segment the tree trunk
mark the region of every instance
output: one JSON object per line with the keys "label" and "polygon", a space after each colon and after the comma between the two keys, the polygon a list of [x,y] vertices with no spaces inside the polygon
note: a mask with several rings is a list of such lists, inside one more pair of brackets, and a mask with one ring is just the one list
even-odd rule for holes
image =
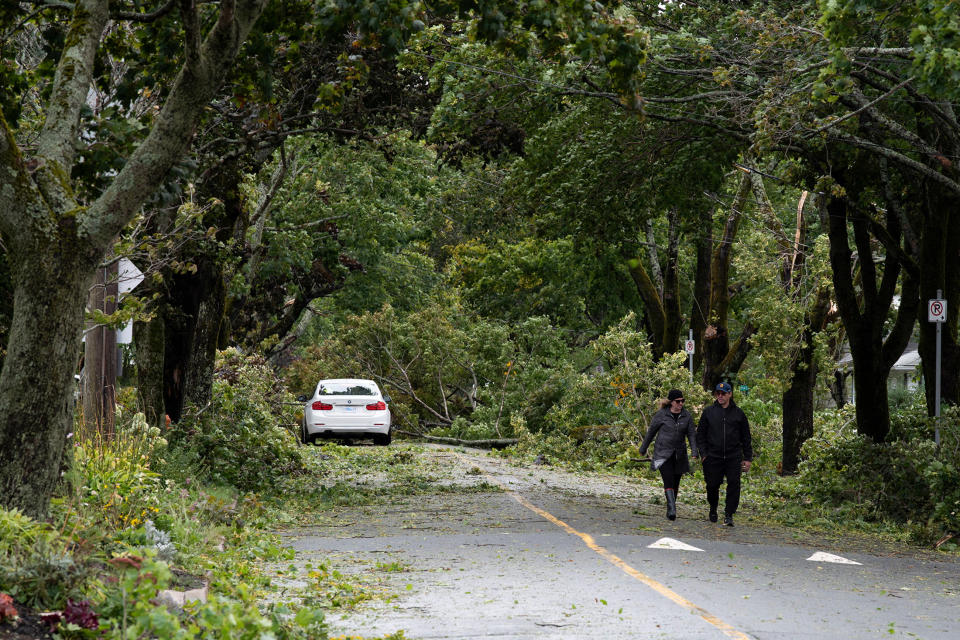
{"label": "tree trunk", "polygon": [[694,281],[693,299],[691,303],[689,328],[695,338],[694,370],[699,371],[703,362],[703,337],[707,324],[707,315],[709,310],[710,288],[710,278],[712,247],[712,226],[713,210],[706,210],[703,215],[702,223],[695,239],[696,247],[696,269]]}
{"label": "tree trunk", "polygon": [[30,517],[42,517],[61,474],[64,448],[73,417],[75,382],[84,309],[89,283],[90,266],[80,264],[79,260],[66,258],[71,252],[60,250],[62,261],[47,260],[47,254],[54,242],[30,251],[19,252],[11,261],[14,272],[14,308],[7,354],[0,378],[0,414],[3,418],[0,440],[0,501],[5,508],[19,508]]}
{"label": "tree trunk", "polygon": [[171,283],[169,305],[164,315],[163,399],[166,412],[174,423],[181,419],[186,402],[202,407],[210,400],[214,364],[223,317],[225,291],[220,270],[212,259],[206,257],[198,261],[197,273],[174,276]]}
{"label": "tree trunk", "polygon": [[144,413],[149,424],[161,427],[165,421],[166,410],[163,397],[164,359],[164,338],[165,326],[162,317],[156,317],[148,322],[135,322],[134,327],[134,344],[136,352],[137,384],[141,409]]}
{"label": "tree trunk", "polygon": [[[886,337],[887,317],[902,270],[898,257],[887,255],[882,275],[877,273],[866,216],[859,214],[849,215],[847,199],[831,197],[823,215],[828,229],[830,244],[830,258],[837,305],[845,327],[853,360],[858,432],[880,442],[885,440],[890,427],[887,391],[887,380],[891,367],[903,352],[915,323],[919,296],[919,284],[907,273],[903,273],[900,302],[895,322]],[[853,270],[854,260],[849,243],[848,221],[853,229],[853,237],[857,248],[861,297],[854,284]],[[888,219],[888,229],[892,238],[898,238],[900,229],[896,221]]]}
{"label": "tree trunk", "polygon": [[809,341],[803,347],[797,368],[794,370],[790,386],[784,393],[782,397],[783,424],[781,469],[781,475],[791,475],[797,472],[802,444],[813,435],[814,393],[817,373],[811,332],[805,332],[805,338],[809,335]]}
{"label": "tree trunk", "polygon": [[794,361],[790,387],[782,395],[783,426],[782,443],[781,474],[793,474],[797,472],[800,456],[800,450],[804,442],[813,435],[814,419],[814,395],[818,371],[815,356],[815,337],[829,322],[830,289],[822,288],[817,291],[816,301],[805,315],[805,325],[799,350]]}
{"label": "tree trunk", "polygon": [[849,374],[846,372],[838,369],[833,371],[833,380],[830,386],[830,392],[836,406],[840,408],[847,404],[845,389],[846,380]]}
{"label": "tree trunk", "polygon": [[728,323],[729,301],[729,272],[733,246],[742,215],[752,189],[750,174],[745,174],[742,178],[733,202],[726,217],[721,237],[713,249],[710,272],[710,296],[707,317],[708,323],[702,337],[703,369],[702,382],[705,389],[712,390],[718,381],[736,374],[749,349],[749,344],[746,339],[753,333],[752,328],[744,326],[744,331],[731,351]]}
{"label": "tree trunk", "polygon": [[74,377],[85,303],[93,271],[117,237],[191,143],[198,118],[232,68],[237,51],[268,2],[264,0],[240,0],[225,4],[203,37],[198,6],[191,3],[179,3],[184,24],[185,60],[162,107],[153,119],[151,131],[132,152],[96,199],[81,207],[69,177],[76,163],[81,119],[95,75],[101,42],[110,16],[110,2],[94,0],[76,4],[41,118],[43,124],[26,157],[15,138],[14,131],[0,113],[0,235],[9,255],[14,286],[14,308],[6,356],[0,376],[0,506],[20,508],[30,517],[45,514],[60,473],[74,402]]}
{"label": "tree trunk", "polygon": [[672,353],[680,348],[681,323],[678,258],[679,254],[679,212],[674,208],[668,213],[669,226],[668,243],[662,295],[665,322],[664,327],[662,341],[664,349],[663,353]]}

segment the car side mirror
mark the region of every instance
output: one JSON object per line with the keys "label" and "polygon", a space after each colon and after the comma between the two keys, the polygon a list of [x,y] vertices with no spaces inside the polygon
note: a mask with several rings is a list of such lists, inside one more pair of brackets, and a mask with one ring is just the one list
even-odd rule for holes
{"label": "car side mirror", "polygon": [[306,402],[308,399],[306,395],[299,395],[298,397],[297,395],[297,400],[300,402]]}
{"label": "car side mirror", "polygon": [[389,395],[385,395],[383,396],[384,402],[389,403],[391,402],[391,398]]}

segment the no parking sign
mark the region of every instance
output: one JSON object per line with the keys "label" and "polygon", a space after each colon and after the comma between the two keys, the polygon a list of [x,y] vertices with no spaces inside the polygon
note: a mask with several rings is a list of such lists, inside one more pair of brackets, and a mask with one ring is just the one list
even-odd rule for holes
{"label": "no parking sign", "polygon": [[947,314],[947,304],[945,299],[930,299],[928,302],[928,322],[945,323]]}
{"label": "no parking sign", "polygon": [[934,404],[936,421],[935,434],[935,443],[939,449],[940,443],[940,430],[939,426],[941,393],[941,364],[942,342],[942,325],[946,322],[947,308],[946,300],[941,298],[942,290],[937,289],[937,299],[928,299],[928,321],[936,324],[935,378]]}

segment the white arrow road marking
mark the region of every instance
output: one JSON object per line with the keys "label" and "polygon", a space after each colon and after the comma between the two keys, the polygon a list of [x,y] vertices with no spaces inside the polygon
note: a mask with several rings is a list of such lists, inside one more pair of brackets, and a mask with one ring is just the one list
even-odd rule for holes
{"label": "white arrow road marking", "polygon": [[687,551],[704,551],[701,549],[668,537],[665,537],[647,546],[648,548],[680,550]]}
{"label": "white arrow road marking", "polygon": [[[627,574],[676,604],[701,617],[704,621],[713,626],[729,638],[736,640],[752,640],[750,636],[738,630],[655,580],[632,567],[620,558],[605,548],[597,544],[592,536],[577,530],[548,512],[534,505],[521,495],[510,489],[495,477],[488,473],[487,476],[523,507],[537,514],[556,525],[568,533],[581,539],[586,546]],[[459,459],[464,460],[459,454],[454,453]]]}
{"label": "white arrow road marking", "polygon": [[861,565],[861,563],[854,561],[835,555],[823,552],[816,552],[807,559],[808,561],[821,562],[855,565]]}

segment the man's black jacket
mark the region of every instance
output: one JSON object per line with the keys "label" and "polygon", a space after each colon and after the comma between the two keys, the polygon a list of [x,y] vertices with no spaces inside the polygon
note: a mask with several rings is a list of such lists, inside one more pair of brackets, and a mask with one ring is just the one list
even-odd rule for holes
{"label": "man's black jacket", "polygon": [[723,458],[738,457],[752,462],[753,454],[751,432],[745,413],[731,400],[726,410],[716,402],[704,410],[699,421],[696,434],[698,450],[703,458]]}

